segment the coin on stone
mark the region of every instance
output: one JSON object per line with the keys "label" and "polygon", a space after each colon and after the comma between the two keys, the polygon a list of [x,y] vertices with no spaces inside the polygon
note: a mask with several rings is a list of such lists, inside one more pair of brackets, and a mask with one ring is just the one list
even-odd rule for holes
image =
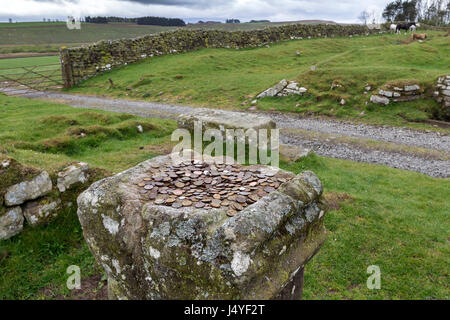
{"label": "coin on stone", "polygon": [[176,200],[176,198],[171,197],[169,198],[164,202],[167,204],[171,204],[175,202]]}
{"label": "coin on stone", "polygon": [[243,208],[241,204],[235,202],[231,204],[232,208],[238,211],[244,210],[243,209]]}
{"label": "coin on stone", "polygon": [[232,216],[236,215],[237,211],[232,209],[231,209],[227,211],[227,215],[230,217],[234,217]]}
{"label": "coin on stone", "polygon": [[160,205],[160,204],[164,204],[165,203],[165,199],[161,198],[158,198],[155,200],[155,204]]}
{"label": "coin on stone", "polygon": [[212,207],[217,208],[221,207],[221,201],[217,199],[213,199],[215,200],[212,200],[211,205]]}
{"label": "coin on stone", "polygon": [[184,192],[184,191],[180,189],[177,189],[173,191],[173,194],[177,196],[181,196]]}
{"label": "coin on stone", "polygon": [[258,190],[257,194],[259,197],[263,197],[267,195],[267,193],[263,190]]}
{"label": "coin on stone", "polygon": [[192,201],[188,200],[184,200],[182,203],[182,204],[184,207],[188,207],[192,205]]}
{"label": "coin on stone", "polygon": [[201,180],[196,180],[194,183],[195,186],[201,186],[205,183]]}
{"label": "coin on stone", "polygon": [[182,207],[182,203],[178,202],[174,202],[172,205],[173,208],[181,208]]}
{"label": "coin on stone", "polygon": [[230,205],[230,201],[226,200],[225,200],[221,202],[221,206],[229,206]]}
{"label": "coin on stone", "polygon": [[195,204],[196,209],[197,208],[201,208],[205,207],[205,203],[201,202],[199,202]]}

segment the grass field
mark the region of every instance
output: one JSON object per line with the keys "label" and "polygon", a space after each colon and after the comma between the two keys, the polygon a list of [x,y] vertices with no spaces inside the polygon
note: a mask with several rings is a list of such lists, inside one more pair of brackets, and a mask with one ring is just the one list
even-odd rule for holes
{"label": "grass field", "polygon": [[[411,81],[420,83],[428,91],[432,91],[438,76],[450,73],[450,38],[439,32],[428,32],[430,39],[424,42],[406,43],[407,36],[383,35],[365,37],[295,40],[274,44],[267,48],[237,50],[229,49],[206,49],[179,55],[170,55],[152,58],[108,72],[86,81],[69,91],[75,93],[99,94],[113,97],[176,103],[216,108],[247,109],[254,96],[283,79],[296,80],[309,91],[303,97],[268,98],[261,100],[257,106],[260,110],[291,112],[307,115],[326,116],[357,120],[369,123],[428,128],[422,121],[433,117],[440,105],[430,98],[406,103],[394,103],[386,107],[368,103],[371,93],[364,94],[366,84],[376,89],[389,82],[400,82]],[[342,85],[337,88],[331,89],[333,83]],[[341,107],[340,100],[345,98],[346,104]],[[110,86],[109,78],[113,80],[114,88]],[[316,67],[315,71],[311,70],[312,65]]]}
{"label": "grass field", "polygon": [[95,42],[101,40],[109,40],[134,37],[175,29],[170,27],[152,26],[141,26],[130,24],[111,23],[109,24],[100,24],[82,23],[80,30],[69,30],[65,23],[19,23],[15,24],[0,24],[0,28],[2,35],[0,45],[36,45],[59,44],[84,43]]}
{"label": "grass field", "polygon": [[[450,181],[435,179],[416,173],[379,166],[323,158],[313,155],[298,163],[292,164],[283,163],[282,167],[297,173],[306,169],[313,170],[324,183],[326,197],[335,209],[328,213],[325,222],[330,234],[323,248],[306,268],[304,298],[312,299],[449,299],[448,266],[450,250],[448,246]],[[71,161],[83,161],[112,173],[121,171],[158,154],[170,150],[170,133],[176,126],[175,121],[147,119],[121,114],[72,108],[68,106],[0,95],[0,155],[12,157],[23,163],[52,171]],[[80,265],[84,281],[95,275],[102,276],[85,244],[75,210],[68,210],[51,224],[33,229],[26,227],[23,233],[9,240],[0,242],[0,299],[52,298],[72,295],[65,287],[67,266]],[[377,265],[382,269],[381,290],[370,291],[366,287],[368,265]],[[146,133],[138,134],[136,124],[142,124]],[[79,136],[80,131],[88,134],[84,139]]]}
{"label": "grass field", "polygon": [[[102,24],[82,23],[81,30],[69,30],[65,23],[29,22],[27,23],[0,23],[0,54],[6,54],[24,52],[57,52],[61,46],[75,46],[95,42],[102,40],[113,40],[123,38],[131,38],[176,29],[176,27],[146,26],[133,24],[117,23]],[[246,30],[262,28],[268,25],[267,23],[245,23],[241,24],[226,24],[190,25],[185,28],[196,29],[200,28],[205,29],[236,30]]]}
{"label": "grass field", "polygon": [[29,67],[37,65],[41,65],[58,64],[60,63],[59,56],[45,56],[41,57],[18,58],[12,59],[0,59],[0,69],[6,68]]}
{"label": "grass field", "polygon": [[[131,38],[176,29],[176,27],[146,26],[123,23],[96,24],[88,23],[82,23],[81,30],[68,30],[65,23],[33,22],[27,22],[25,23],[0,23],[0,54],[23,53],[34,53],[57,52],[61,46],[77,46],[102,40],[113,40],[123,38]],[[269,26],[276,26],[296,22],[279,22],[273,23],[209,24],[189,24],[184,28],[191,29],[212,29],[232,31],[239,30],[249,30],[260,29]],[[301,21],[305,24],[319,23],[321,21]]]}

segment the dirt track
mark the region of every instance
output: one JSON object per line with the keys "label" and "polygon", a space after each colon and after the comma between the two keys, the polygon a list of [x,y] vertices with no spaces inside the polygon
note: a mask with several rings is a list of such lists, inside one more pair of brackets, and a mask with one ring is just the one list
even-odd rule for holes
{"label": "dirt track", "polygon": [[[281,141],[288,144],[299,145],[314,150],[317,154],[327,157],[384,165],[396,168],[418,172],[435,177],[445,178],[450,177],[450,136],[436,132],[430,132],[418,131],[405,128],[382,126],[375,126],[323,119],[300,118],[290,115],[277,113],[270,115],[281,129]],[[150,117],[176,119],[179,114],[191,111],[194,107],[139,101],[135,101],[49,92],[40,92],[28,93],[24,92],[21,96],[61,102],[78,108],[99,109],[132,114],[145,117]]]}

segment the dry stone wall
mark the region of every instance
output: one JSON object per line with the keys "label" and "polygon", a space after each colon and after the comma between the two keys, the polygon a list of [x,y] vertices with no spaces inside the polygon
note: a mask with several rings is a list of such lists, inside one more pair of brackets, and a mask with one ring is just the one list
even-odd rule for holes
{"label": "dry stone wall", "polygon": [[450,121],[450,75],[446,75],[438,78],[436,87],[436,91],[434,93],[435,99],[436,97],[437,102],[441,104],[441,107],[438,113],[438,117],[446,121]]}
{"label": "dry stone wall", "polygon": [[391,102],[403,102],[415,100],[419,99],[424,97],[424,88],[420,84],[412,83],[397,85],[390,84],[386,85],[379,89],[377,95],[371,95],[370,102],[378,104],[382,104],[387,105]]}
{"label": "dry stone wall", "polygon": [[50,174],[46,171],[25,166],[13,159],[4,157],[0,157],[0,241],[8,239],[22,232],[24,225],[35,226],[48,223],[60,213],[63,209],[74,205],[78,194],[85,190],[92,182],[99,178],[97,173],[93,170],[85,163],[75,163],[68,167],[54,174]]}
{"label": "dry stone wall", "polygon": [[319,37],[331,37],[365,35],[375,32],[362,25],[311,25],[295,24],[249,31],[236,31],[232,32],[215,30],[192,30],[180,29],[173,31],[149,35],[132,39],[124,39],[112,41],[103,41],[87,46],[60,50],[64,84],[67,89],[85,79],[112,68],[125,65],[149,57],[186,52],[203,48],[233,48],[237,49],[262,46],[272,43],[286,40]]}

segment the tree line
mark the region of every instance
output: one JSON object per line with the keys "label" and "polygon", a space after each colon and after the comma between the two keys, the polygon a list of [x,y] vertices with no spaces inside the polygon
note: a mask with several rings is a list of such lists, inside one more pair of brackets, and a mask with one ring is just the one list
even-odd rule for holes
{"label": "tree line", "polygon": [[450,0],[410,0],[408,1],[396,0],[387,4],[382,15],[384,19],[389,22],[398,21],[420,22],[432,25],[436,25],[438,26],[450,24]]}
{"label": "tree line", "polygon": [[90,23],[106,24],[107,23],[135,23],[139,25],[147,25],[170,26],[186,26],[185,22],[181,19],[177,18],[151,17],[150,16],[146,17],[131,18],[113,17],[100,17],[102,16],[93,17],[87,16],[89,17],[85,17],[85,22]]}

